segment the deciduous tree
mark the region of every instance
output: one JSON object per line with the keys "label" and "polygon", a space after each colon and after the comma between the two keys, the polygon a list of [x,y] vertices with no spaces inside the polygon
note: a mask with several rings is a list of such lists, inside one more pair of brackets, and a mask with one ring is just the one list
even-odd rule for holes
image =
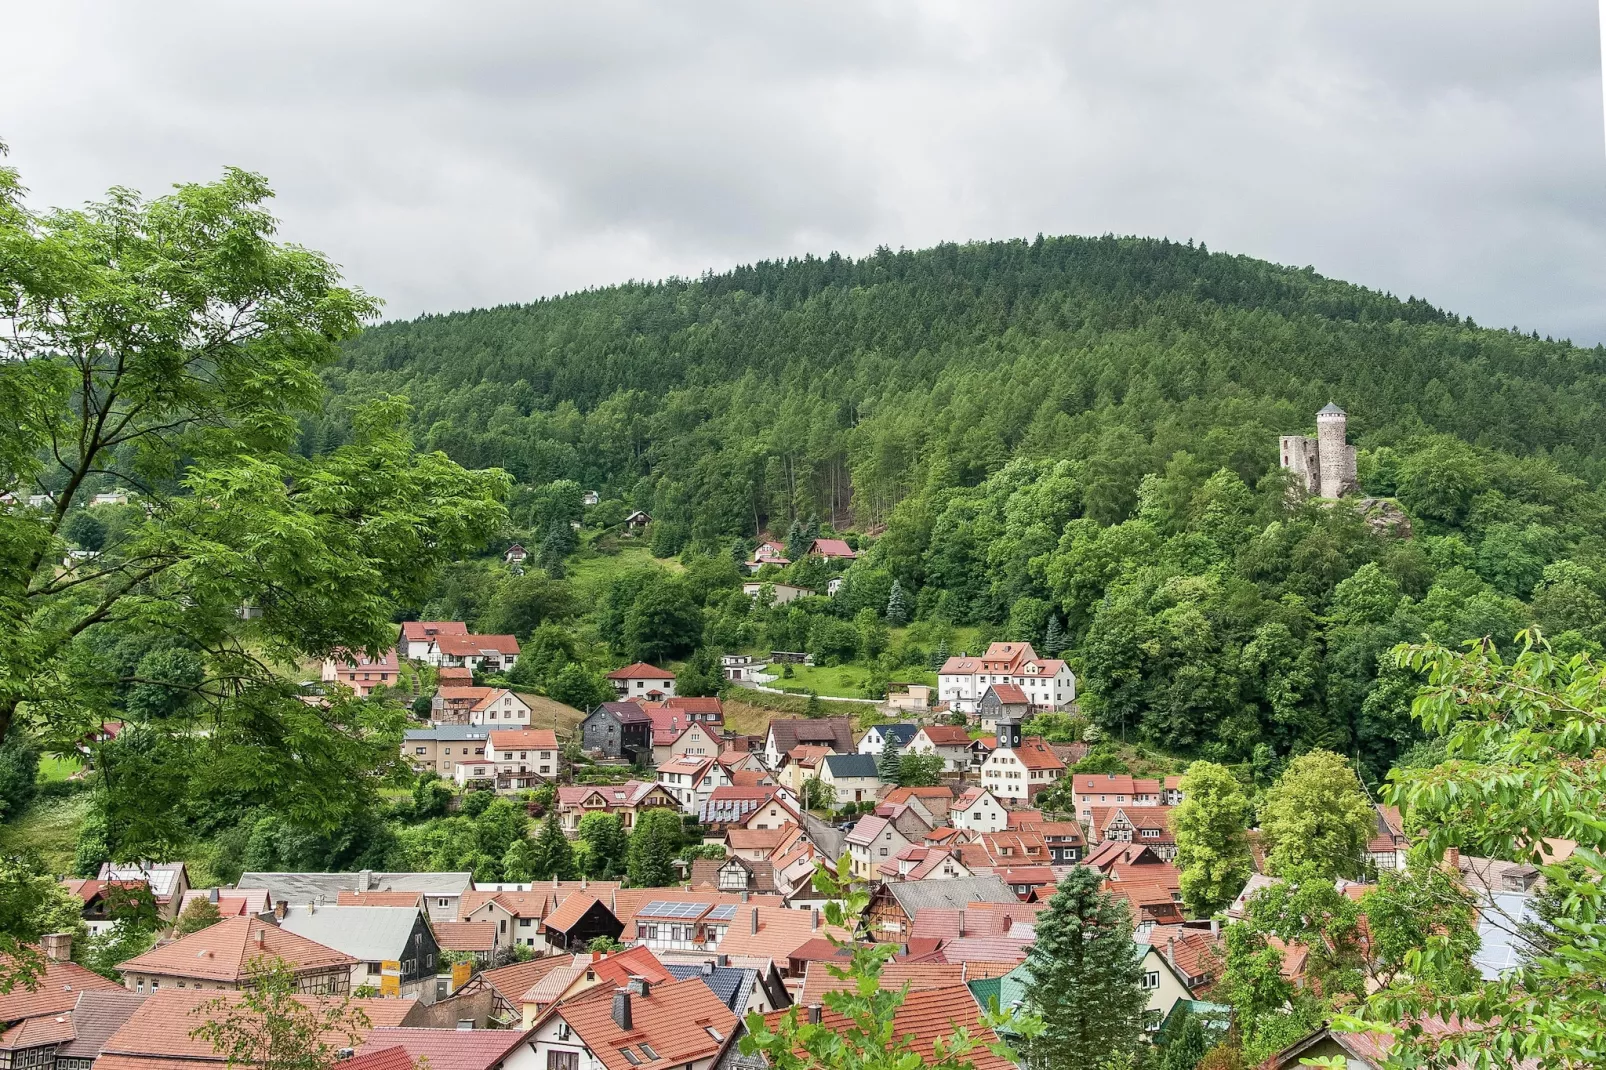
{"label": "deciduous tree", "polygon": [[1247,834],[1252,808],[1249,799],[1236,777],[1224,766],[1201,760],[1190,764],[1180,784],[1184,801],[1170,814],[1177,845],[1176,865],[1180,871],[1180,886],[1191,917],[1206,917],[1225,908],[1243,887],[1252,870]]}
{"label": "deciduous tree", "polygon": [[1275,875],[1309,864],[1319,876],[1359,876],[1365,849],[1376,828],[1376,815],[1353,769],[1341,755],[1315,749],[1293,759],[1266,795],[1260,812],[1260,827],[1268,848],[1267,870]]}

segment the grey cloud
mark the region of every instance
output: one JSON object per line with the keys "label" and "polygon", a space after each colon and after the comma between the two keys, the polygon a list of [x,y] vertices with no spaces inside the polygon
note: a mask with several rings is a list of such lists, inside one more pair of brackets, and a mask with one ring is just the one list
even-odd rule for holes
{"label": "grey cloud", "polygon": [[1430,300],[1479,319],[1593,342],[1606,340],[1606,176],[1596,20],[1589,5],[1549,0],[1507,6],[1431,0],[965,3],[531,3],[287,0],[272,4],[58,0],[15,13],[10,29],[29,43],[0,68],[0,129],[39,204],[78,203],[117,183],[159,193],[171,181],[211,177],[226,163],[263,171],[274,181],[286,237],[326,251],[397,315],[514,301],[631,278],[694,274],[760,258],[1047,233],[1133,233],[1188,238]]}

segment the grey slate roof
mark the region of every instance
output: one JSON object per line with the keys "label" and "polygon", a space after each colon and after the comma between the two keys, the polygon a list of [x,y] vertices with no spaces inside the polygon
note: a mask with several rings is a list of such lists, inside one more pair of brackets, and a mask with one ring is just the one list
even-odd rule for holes
{"label": "grey slate roof", "polygon": [[879,774],[876,757],[869,754],[833,754],[825,756],[824,761],[833,777],[858,778],[877,778]]}
{"label": "grey slate roof", "polygon": [[444,724],[425,729],[415,729],[406,731],[405,736],[407,740],[454,742],[486,739],[490,730],[488,726],[478,725]]}
{"label": "grey slate roof", "polygon": [[893,744],[900,750],[906,747],[918,732],[920,726],[910,723],[897,723],[877,727],[884,740]]}
{"label": "grey slate roof", "polygon": [[274,899],[301,906],[318,901],[320,895],[329,906],[335,905],[339,891],[389,891],[420,892],[430,896],[458,896],[473,887],[472,872],[335,872],[248,872],[242,874],[237,884],[238,889],[266,889],[272,893]]}
{"label": "grey slate roof", "polygon": [[1317,416],[1328,415],[1347,415],[1344,411],[1335,404],[1331,402],[1318,411]]}
{"label": "grey slate roof", "polygon": [[75,1037],[56,1050],[57,1057],[93,1059],[99,1056],[107,1041],[143,1003],[146,996],[141,992],[102,990],[83,990],[71,1014]]}
{"label": "grey slate roof", "polygon": [[665,964],[665,969],[679,981],[698,976],[718,998],[739,1015],[743,1015],[757,975],[756,970],[746,968],[714,966],[709,972],[697,964]]}
{"label": "grey slate roof", "polygon": [[602,711],[609,712],[620,724],[637,723],[651,723],[651,718],[637,703],[629,701],[611,701],[601,703],[597,709],[592,711],[592,715]]}
{"label": "grey slate roof", "polygon": [[351,906],[322,906],[310,911],[306,906],[292,905],[280,923],[281,928],[364,961],[396,960],[405,957],[409,938],[419,917],[417,909],[402,907]]}
{"label": "grey slate roof", "polygon": [[917,910],[930,908],[947,909],[963,909],[968,903],[981,902],[1006,904],[1021,902],[999,876],[989,874],[984,876],[938,880],[891,882],[884,885],[909,918],[913,919]]}

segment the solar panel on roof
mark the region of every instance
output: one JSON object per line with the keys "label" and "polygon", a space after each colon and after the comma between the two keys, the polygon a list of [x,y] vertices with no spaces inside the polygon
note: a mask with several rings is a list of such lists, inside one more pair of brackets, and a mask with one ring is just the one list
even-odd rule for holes
{"label": "solar panel on roof", "polygon": [[677,919],[697,918],[709,909],[710,904],[697,902],[652,901],[636,913],[638,917]]}
{"label": "solar panel on roof", "polygon": [[733,919],[735,916],[737,908],[735,904],[721,904],[713,909],[708,915],[707,920],[714,921],[727,921]]}

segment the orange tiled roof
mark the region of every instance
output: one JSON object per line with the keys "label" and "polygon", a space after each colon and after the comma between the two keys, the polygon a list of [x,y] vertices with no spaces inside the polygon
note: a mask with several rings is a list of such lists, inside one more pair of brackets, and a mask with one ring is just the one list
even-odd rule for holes
{"label": "orange tiled roof", "polygon": [[[555,1006],[546,1013],[560,1015],[607,1070],[633,1070],[637,1066],[660,1061],[668,1067],[713,1058],[732,1035],[738,1018],[700,978],[695,977],[650,988],[648,995],[631,994],[631,1029],[621,1029],[612,1017],[614,988],[604,985]],[[645,1042],[658,1057],[654,1060],[639,1048]],[[622,1052],[633,1048],[631,1061]]]}
{"label": "orange tiled roof", "polygon": [[80,991],[89,990],[113,990],[123,987],[73,962],[47,962],[37,987],[30,989],[19,980],[8,993],[0,994],[0,1023],[38,1016],[59,1014],[75,1007]]}
{"label": "orange tiled roof", "polygon": [[926,725],[919,731],[935,746],[964,746],[968,747],[971,741],[969,734],[964,728],[950,725]]}
{"label": "orange tiled roof", "polygon": [[[126,1070],[152,1070],[158,1060],[170,1060],[185,1064],[218,1067],[226,1061],[214,1051],[211,1042],[191,1035],[207,1014],[200,1005],[215,1000],[237,1005],[244,997],[241,993],[229,991],[164,988],[152,994],[106,1042],[96,1066],[108,1065]],[[369,1025],[356,1030],[360,1042],[371,1028],[397,1025],[417,1005],[412,1000],[369,998],[352,1000],[350,1005],[362,1011]],[[351,1041],[342,1030],[326,1034],[325,1041],[335,1047],[348,1047]],[[301,995],[293,997],[311,1008],[323,1005],[317,996]],[[113,1056],[129,1057],[108,1063],[104,1061]]]}
{"label": "orange tiled roof", "polygon": [[566,932],[583,918],[590,909],[600,901],[596,897],[588,894],[574,894],[567,897],[561,905],[546,916],[542,923],[542,928],[548,931]]}
{"label": "orange tiled roof", "polygon": [[524,749],[554,751],[558,749],[558,743],[554,731],[550,729],[519,729],[517,730],[493,730],[488,734],[491,745],[499,751]]}
{"label": "orange tiled roof", "polygon": [[607,679],[614,680],[646,679],[655,680],[672,680],[676,678],[675,674],[668,670],[661,669],[643,662],[636,662],[607,674]]}
{"label": "orange tiled roof", "polygon": [[423,898],[423,894],[418,892],[374,891],[360,892],[351,890],[340,890],[337,896],[337,906],[413,907],[418,905]]}
{"label": "orange tiled roof", "polygon": [[1064,769],[1064,764],[1044,742],[1040,737],[1030,737],[1023,739],[1019,747],[1014,748],[1012,752],[1018,761],[1028,769],[1039,770]]}
{"label": "orange tiled roof", "polygon": [[[965,1057],[977,1070],[1017,1070],[1014,1064],[988,1051],[986,1045],[998,1042],[996,1035],[982,1023],[980,1009],[966,984],[911,992],[893,1016],[893,1034],[908,1043],[909,1049],[926,1061],[932,1060],[937,1040],[945,1040],[958,1028],[963,1028],[982,1045]],[[825,1007],[822,1012],[822,1023],[828,1028],[839,1029],[849,1023],[840,1014]],[[780,1015],[788,1012],[775,1012],[766,1019],[773,1025]]]}
{"label": "orange tiled roof", "polygon": [[247,976],[252,962],[260,958],[281,958],[297,974],[352,966],[357,959],[254,917],[227,918],[206,928],[150,950],[118,965],[120,971],[221,981],[237,982]]}
{"label": "orange tiled roof", "polygon": [[[893,990],[907,984],[911,992],[963,985],[967,979],[964,964],[930,963],[905,963],[894,960],[883,964],[879,980],[879,988]],[[826,961],[810,961],[807,969],[801,994],[796,1001],[804,1006],[823,1005],[823,996],[828,992],[848,990],[854,986],[854,980],[835,977],[831,973]]]}
{"label": "orange tiled roof", "polygon": [[431,927],[442,950],[464,952],[489,952],[494,950],[496,941],[496,925],[490,922],[441,921],[433,923]]}

